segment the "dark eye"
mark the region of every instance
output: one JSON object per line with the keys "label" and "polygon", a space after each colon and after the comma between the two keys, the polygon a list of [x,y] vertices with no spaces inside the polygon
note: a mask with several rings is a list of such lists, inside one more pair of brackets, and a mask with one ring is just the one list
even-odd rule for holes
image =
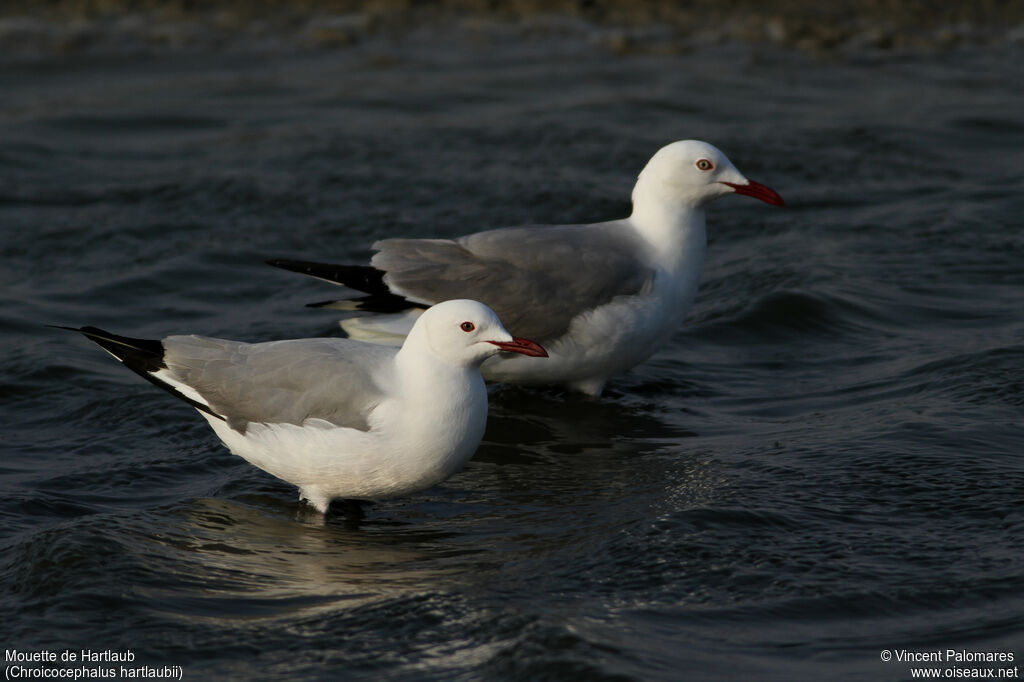
{"label": "dark eye", "polygon": [[713,169],[714,167],[713,163],[709,159],[702,158],[697,160],[695,165],[699,170],[704,171],[708,171]]}
{"label": "dark eye", "polygon": [[474,331],[475,326],[472,322],[466,321],[459,326],[463,331],[468,333]]}

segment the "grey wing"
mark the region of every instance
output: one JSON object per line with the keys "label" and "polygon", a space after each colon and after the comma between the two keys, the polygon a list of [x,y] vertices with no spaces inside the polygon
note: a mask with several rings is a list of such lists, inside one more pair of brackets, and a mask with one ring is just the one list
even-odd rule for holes
{"label": "grey wing", "polygon": [[575,315],[611,301],[614,297],[638,294],[653,279],[654,269],[646,262],[643,242],[623,220],[587,225],[539,226],[500,229],[469,235],[456,240],[389,239],[376,242],[372,265],[386,272],[385,281],[393,292],[412,300],[430,304],[454,298],[474,298],[492,307],[510,333],[541,341],[563,335]]}
{"label": "grey wing", "polygon": [[249,422],[302,424],[307,418],[318,418],[340,426],[367,430],[369,414],[382,398],[390,362],[397,350],[343,339],[307,339],[251,344],[197,336],[172,336],[163,340],[164,358],[170,377],[191,388],[218,414],[224,417],[230,427],[243,432]]}

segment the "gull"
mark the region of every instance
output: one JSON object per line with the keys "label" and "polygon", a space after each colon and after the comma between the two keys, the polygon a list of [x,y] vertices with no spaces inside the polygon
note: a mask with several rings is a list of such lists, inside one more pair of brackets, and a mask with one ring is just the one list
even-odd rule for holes
{"label": "gull", "polygon": [[535,342],[510,335],[491,308],[472,300],[452,300],[430,307],[416,321],[400,349],[341,338],[296,339],[253,344],[193,335],[170,336],[160,340],[137,339],[116,335],[94,327],[64,328],[82,333],[135,372],[196,408],[229,450],[259,468],[298,487],[300,497],[324,515],[333,499],[374,500],[404,495],[433,486],[461,469],[474,453],[484,433],[488,403],[480,366],[485,360],[502,352],[544,358],[547,352]]}
{"label": "gull", "polygon": [[450,298],[474,298],[490,306],[513,332],[539,341],[551,356],[542,362],[527,356],[498,356],[485,361],[482,370],[486,380],[522,384],[559,384],[595,397],[600,395],[608,379],[646,360],[663,346],[693,303],[706,251],[705,207],[711,200],[730,194],[746,195],[780,207],[785,203],[774,190],[744,177],[718,148],[703,141],[683,139],[659,149],[641,171],[632,193],[632,213],[628,218],[590,224],[525,226],[490,230],[452,239],[386,239],[376,242],[370,265],[335,265],[299,260],[274,259],[269,264],[344,285],[365,295],[349,299],[312,305],[373,312],[340,321],[348,336],[378,343],[399,343],[423,308]]}

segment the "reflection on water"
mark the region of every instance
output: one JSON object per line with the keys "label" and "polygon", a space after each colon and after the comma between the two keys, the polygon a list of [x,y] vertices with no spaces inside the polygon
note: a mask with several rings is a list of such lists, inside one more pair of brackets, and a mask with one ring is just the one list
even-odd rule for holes
{"label": "reflection on water", "polygon": [[170,516],[181,523],[148,537],[138,547],[136,561],[161,577],[160,584],[138,590],[153,609],[187,620],[199,619],[232,621],[242,615],[248,618],[292,618],[359,606],[442,584],[452,569],[430,565],[421,545],[433,541],[431,534],[406,529],[384,535],[347,528],[342,524],[303,523],[274,509],[253,507],[228,500],[202,499]]}

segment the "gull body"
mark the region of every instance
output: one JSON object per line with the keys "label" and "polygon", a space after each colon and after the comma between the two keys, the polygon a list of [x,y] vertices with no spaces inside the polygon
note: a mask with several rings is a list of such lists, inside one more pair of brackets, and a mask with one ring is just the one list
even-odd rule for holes
{"label": "gull body", "polygon": [[750,196],[775,205],[784,205],[778,193],[743,176],[720,150],[703,141],[685,140],[666,145],[653,156],[640,173],[632,194],[633,211],[628,218],[592,224],[529,226],[491,230],[453,239],[387,239],[376,242],[370,266],[331,265],[305,261],[271,260],[270,264],[342,284],[367,295],[321,305],[378,314],[350,317],[340,323],[349,336],[379,343],[398,343],[425,306],[453,297],[473,297],[491,306],[513,332],[536,339],[546,347],[551,357],[543,362],[527,357],[494,357],[482,365],[486,379],[521,384],[561,384],[593,396],[600,395],[608,378],[640,364],[665,344],[694,301],[706,251],[705,207],[711,200],[733,193]]}
{"label": "gull body", "polygon": [[299,487],[300,495],[323,514],[333,499],[371,500],[404,495],[432,486],[458,471],[469,460],[483,436],[487,412],[487,396],[479,365],[502,351],[543,357],[545,350],[531,341],[511,336],[489,308],[475,301],[451,300],[432,307],[420,315],[400,349],[335,338],[304,339],[252,344],[198,336],[170,336],[160,341],[125,338],[91,327],[77,329],[139,374],[197,408],[226,446],[234,453],[267,472]]}

